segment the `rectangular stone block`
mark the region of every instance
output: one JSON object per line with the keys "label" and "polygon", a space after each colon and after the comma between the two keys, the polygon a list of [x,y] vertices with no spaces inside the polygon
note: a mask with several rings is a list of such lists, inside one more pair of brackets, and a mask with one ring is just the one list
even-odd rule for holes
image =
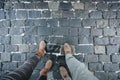
{"label": "rectangular stone block", "polygon": [[23,28],[12,28],[14,27],[10,28],[9,34],[12,35],[21,35],[23,32]]}
{"label": "rectangular stone block", "polygon": [[111,3],[108,5],[108,9],[111,10],[116,10],[114,11],[120,10],[120,3]]}
{"label": "rectangular stone block", "polygon": [[81,10],[82,9],[83,11],[84,7],[84,3],[79,3],[75,2],[77,3],[72,3],[73,8],[76,10]]}
{"label": "rectangular stone block", "polygon": [[87,36],[80,36],[79,39],[79,44],[93,44],[93,37],[91,36],[85,37]]}
{"label": "rectangular stone block", "polygon": [[106,19],[112,18],[116,18],[116,12],[114,11],[104,11],[103,14],[103,18]]}
{"label": "rectangular stone block", "polygon": [[116,28],[117,34],[119,37],[120,35],[120,28]]}
{"label": "rectangular stone block", "polygon": [[105,54],[105,50],[106,52],[105,47],[105,46],[95,46],[95,54]]}
{"label": "rectangular stone block", "polygon": [[28,17],[28,12],[25,10],[17,10],[16,14],[16,18],[19,19],[27,19]]}
{"label": "rectangular stone block", "polygon": [[119,69],[119,64],[115,63],[106,63],[104,66],[104,70],[107,71],[118,71]]}
{"label": "rectangular stone block", "polygon": [[72,5],[69,1],[69,3],[60,2],[59,9],[59,10],[68,11],[71,9],[72,9]]}
{"label": "rectangular stone block", "polygon": [[35,8],[40,9],[48,9],[49,7],[48,6],[48,2],[40,2],[35,4]]}
{"label": "rectangular stone block", "polygon": [[25,33],[24,31],[25,35],[38,35],[38,27],[28,27],[30,28],[25,28]]}
{"label": "rectangular stone block", "polygon": [[64,41],[71,44],[72,45],[77,45],[78,43],[78,37],[76,36],[68,36],[64,38]]}
{"label": "rectangular stone block", "polygon": [[0,28],[0,35],[7,35],[8,33],[8,28]]}
{"label": "rectangular stone block", "polygon": [[111,62],[110,59],[111,61],[110,56],[111,55],[99,55],[99,61],[102,62]]}
{"label": "rectangular stone block", "polygon": [[25,21],[23,20],[14,20],[12,21],[11,22],[11,27],[21,27],[25,26]]}
{"label": "rectangular stone block", "polygon": [[120,37],[111,37],[110,39],[110,43],[113,44],[120,44]]}
{"label": "rectangular stone block", "polygon": [[38,39],[35,39],[37,38],[33,35],[26,35],[22,37],[22,43],[25,44],[32,44],[36,43]]}
{"label": "rectangular stone block", "polygon": [[70,22],[70,26],[73,27],[81,27],[81,20],[79,19],[71,19]]}
{"label": "rectangular stone block", "polygon": [[52,17],[55,18],[62,18],[62,11],[56,11],[52,12]]}
{"label": "rectangular stone block", "polygon": [[29,46],[30,52],[36,52],[39,48],[38,49],[39,45],[31,45]]}
{"label": "rectangular stone block", "polygon": [[2,21],[0,21],[0,27],[3,28],[9,28],[10,26],[10,21],[6,20]]}
{"label": "rectangular stone block", "polygon": [[18,53],[13,53],[12,56],[12,61],[25,61],[26,59],[26,54]]}
{"label": "rectangular stone block", "polygon": [[0,52],[3,52],[4,50],[4,45],[0,45]]}
{"label": "rectangular stone block", "polygon": [[74,11],[62,11],[62,17],[63,19],[67,18],[71,18],[69,19],[74,18]]}
{"label": "rectangular stone block", "polygon": [[108,10],[108,4],[101,2],[100,2],[95,6],[97,6],[97,10],[102,10],[105,11],[103,10]]}
{"label": "rectangular stone block", "polygon": [[120,62],[120,55],[112,55],[112,62]]}
{"label": "rectangular stone block", "polygon": [[3,44],[10,44],[10,36],[0,36],[0,43]]}
{"label": "rectangular stone block", "polygon": [[35,19],[37,20],[33,20],[33,25],[35,26],[46,27],[47,25],[46,19]]}
{"label": "rectangular stone block", "polygon": [[16,14],[15,10],[10,10],[6,12],[6,19],[16,19],[16,17],[15,12]]}
{"label": "rectangular stone block", "polygon": [[94,11],[90,12],[90,18],[94,19],[98,19],[102,18],[102,12],[100,11]]}
{"label": "rectangular stone block", "polygon": [[82,22],[82,26],[85,27],[89,27],[96,26],[95,20],[93,19],[83,19]]}
{"label": "rectangular stone block", "polygon": [[102,30],[103,29],[92,29],[91,32],[92,35],[95,36],[102,36],[103,35]]}
{"label": "rectangular stone block", "polygon": [[46,10],[42,11],[41,17],[48,18],[52,17],[51,16],[51,12],[49,10]]}
{"label": "rectangular stone block", "polygon": [[60,27],[69,27],[70,25],[70,20],[68,19],[59,19],[59,23]]}
{"label": "rectangular stone block", "polygon": [[114,28],[113,29],[109,28],[106,28],[102,31],[104,31],[104,36],[115,36],[116,35],[115,32],[116,32]]}
{"label": "rectangular stone block", "polygon": [[94,71],[103,71],[103,65],[100,63],[89,63],[89,70]]}
{"label": "rectangular stone block", "polygon": [[94,52],[93,49],[93,45],[81,45],[79,46],[75,46],[76,52],[77,53],[87,53],[85,54],[89,53],[93,53]]}
{"label": "rectangular stone block", "polygon": [[96,5],[95,4],[90,2],[86,2],[85,5],[85,10],[95,10],[96,9]]}
{"label": "rectangular stone block", "polygon": [[107,48],[107,54],[112,54],[119,53],[119,45],[109,45],[105,48]]}
{"label": "rectangular stone block", "polygon": [[[47,22],[48,26],[51,27],[58,27],[59,26],[58,23],[58,19],[48,19]],[[59,24],[61,25],[63,24]],[[67,23],[67,22],[66,21],[66,23]],[[61,26],[61,27],[62,27],[63,26]],[[67,26],[66,25],[66,27],[67,27]]]}
{"label": "rectangular stone block", "polygon": [[78,33],[79,29],[77,28],[70,28],[70,34],[68,35],[73,36],[78,36]]}
{"label": "rectangular stone block", "polygon": [[38,27],[38,34],[41,35],[52,35],[52,28],[48,27]]}
{"label": "rectangular stone block", "polygon": [[49,9],[52,11],[58,11],[59,7],[59,2],[52,1],[48,3]]}
{"label": "rectangular stone block", "polygon": [[110,28],[119,27],[120,25],[120,19],[111,19],[110,18],[109,23]]}
{"label": "rectangular stone block", "polygon": [[33,10],[29,11],[29,18],[40,18],[41,16],[41,11],[40,11]]}
{"label": "rectangular stone block", "polygon": [[5,45],[5,52],[17,52],[18,50],[18,46],[16,45]]}
{"label": "rectangular stone block", "polygon": [[108,37],[104,37],[100,38],[96,37],[94,39],[95,43],[93,44],[98,45],[108,45],[109,43],[109,38]]}
{"label": "rectangular stone block", "polygon": [[86,18],[84,19],[88,18],[88,16],[89,12],[84,10],[75,10],[75,17],[78,18]]}
{"label": "rectangular stone block", "polygon": [[60,27],[56,28],[53,28],[53,34],[56,35],[68,35],[69,33],[69,28],[65,27]]}
{"label": "rectangular stone block", "polygon": [[22,36],[16,35],[15,35],[11,37],[11,43],[14,44],[22,44]]}
{"label": "rectangular stone block", "polygon": [[95,72],[95,76],[100,80],[108,80],[109,78],[107,73],[105,72]]}
{"label": "rectangular stone block", "polygon": [[91,30],[92,29],[86,28],[79,28],[79,35],[82,36],[90,36]]}
{"label": "rectangular stone block", "polygon": [[17,67],[17,63],[15,62],[6,62],[1,64],[4,66],[2,66],[2,70],[15,70]]}
{"label": "rectangular stone block", "polygon": [[98,56],[96,55],[85,55],[85,62],[98,62]]}
{"label": "rectangular stone block", "polygon": [[102,19],[98,19],[100,20],[96,20],[97,27],[99,28],[103,28],[108,27],[108,20]]}
{"label": "rectangular stone block", "polygon": [[1,61],[11,61],[11,54],[9,53],[1,53]]}
{"label": "rectangular stone block", "polygon": [[29,52],[29,45],[25,44],[21,44],[20,46],[19,44],[19,52],[22,52],[20,53],[25,52]]}
{"label": "rectangular stone block", "polygon": [[3,10],[0,10],[0,19],[4,19],[5,18],[5,14]]}

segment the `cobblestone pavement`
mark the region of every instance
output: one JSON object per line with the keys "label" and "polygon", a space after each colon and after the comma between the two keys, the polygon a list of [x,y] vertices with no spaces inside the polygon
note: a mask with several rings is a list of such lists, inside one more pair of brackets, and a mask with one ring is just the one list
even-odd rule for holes
{"label": "cobblestone pavement", "polygon": [[[118,0],[0,0],[0,75],[8,72],[18,67],[26,60],[33,56],[36,51],[37,51],[39,42],[42,40],[46,40],[50,43],[55,43],[61,45],[65,42],[67,42],[71,44],[75,47],[76,53],[76,55],[75,55],[77,59],[83,62],[87,65],[89,70],[93,72],[100,80],[120,80],[120,53],[119,55],[120,47],[120,1]],[[42,66],[38,66],[34,71],[33,75],[32,75],[30,80],[32,80],[37,77]],[[53,69],[57,73],[53,72],[55,78],[60,78],[60,76],[58,70],[58,65],[57,62]],[[48,58],[46,58],[41,61],[44,66],[44,64],[46,59]]]}

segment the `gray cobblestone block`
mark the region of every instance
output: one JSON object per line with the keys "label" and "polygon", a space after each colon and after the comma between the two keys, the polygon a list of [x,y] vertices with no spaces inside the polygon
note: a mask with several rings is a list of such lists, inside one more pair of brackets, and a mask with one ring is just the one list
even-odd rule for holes
{"label": "gray cobblestone block", "polygon": [[103,64],[101,63],[89,63],[89,70],[94,71],[103,71]]}
{"label": "gray cobblestone block", "polygon": [[[48,26],[53,27],[58,27],[58,19],[48,19],[47,22]],[[62,26],[61,25],[61,27],[62,27]]]}
{"label": "gray cobblestone block", "polygon": [[12,61],[25,61],[26,59],[26,55],[21,53],[13,53],[12,56]]}
{"label": "gray cobblestone block", "polygon": [[95,36],[102,36],[103,35],[102,30],[103,29],[92,29],[91,32],[92,35]]}
{"label": "gray cobblestone block", "polygon": [[109,80],[118,80],[118,76],[117,73],[111,72],[109,72]]}
{"label": "gray cobblestone block", "polygon": [[79,35],[82,36],[90,36],[91,29],[87,28],[79,28]]}
{"label": "gray cobblestone block", "polygon": [[50,43],[61,44],[65,43],[66,41],[64,37],[50,37],[49,41]]}
{"label": "gray cobblestone block", "polygon": [[23,44],[33,44],[37,42],[36,37],[33,35],[26,35],[22,37],[22,40]]}
{"label": "gray cobblestone block", "polygon": [[0,35],[7,35],[8,33],[8,28],[0,28]]}
{"label": "gray cobblestone block", "polygon": [[90,18],[97,19],[103,18],[102,17],[102,12],[100,11],[94,11],[90,12]]}
{"label": "gray cobblestone block", "polygon": [[1,64],[4,66],[2,66],[2,70],[15,70],[17,67],[17,63],[15,62],[6,62]]}
{"label": "gray cobblestone block", "polygon": [[26,19],[24,23],[26,23],[23,25],[28,26],[34,26],[34,20],[32,19],[27,19],[27,21]]}
{"label": "gray cobblestone block", "polygon": [[108,10],[108,5],[106,3],[100,2],[96,5],[98,10]]}
{"label": "gray cobblestone block", "polygon": [[24,3],[24,7],[26,8],[23,9],[35,9],[35,5],[36,7],[35,3]]}
{"label": "gray cobblestone block", "polygon": [[119,69],[119,64],[115,63],[108,63],[104,64],[104,70],[107,71],[118,71]]}
{"label": "gray cobblestone block", "polygon": [[1,61],[11,61],[11,54],[9,53],[1,53]]}
{"label": "gray cobblestone block", "polygon": [[112,62],[120,62],[120,55],[111,55],[112,57]]}
{"label": "gray cobblestone block", "polygon": [[74,18],[74,11],[62,11],[62,18]]}
{"label": "gray cobblestone block", "polygon": [[23,32],[23,28],[12,28],[14,27],[10,28],[9,34],[12,35],[21,35]]}
{"label": "gray cobblestone block", "polygon": [[35,6],[37,9],[48,9],[49,7],[48,6],[48,2],[39,2],[41,3],[36,3]]}
{"label": "gray cobblestone block", "polygon": [[106,28],[102,31],[104,31],[104,36],[115,36],[116,34],[115,35],[116,32],[114,28],[113,29],[109,28]]}
{"label": "gray cobblestone block", "polygon": [[116,28],[117,35],[120,36],[120,28]]}
{"label": "gray cobblestone block", "polygon": [[105,46],[95,46],[95,54],[105,54],[105,50],[106,52],[105,47]]}
{"label": "gray cobblestone block", "polygon": [[52,12],[52,17],[55,18],[62,18],[62,11],[56,11]]}
{"label": "gray cobblestone block", "polygon": [[56,2],[52,1],[48,3],[49,9],[52,11],[58,11],[59,7],[59,2]]}
{"label": "gray cobblestone block", "polygon": [[75,46],[76,52],[77,53],[93,53],[94,51],[93,50],[93,46],[91,45],[82,45],[80,46]]}
{"label": "gray cobblestone block", "polygon": [[57,28],[53,28],[53,34],[56,35],[68,35],[69,33],[69,28],[64,27],[64,28],[59,27]]}
{"label": "gray cobblestone block", "polygon": [[111,37],[110,39],[110,43],[113,44],[120,44],[120,37]]}
{"label": "gray cobblestone block", "polygon": [[33,53],[31,52],[29,53],[27,53],[27,58],[26,56],[27,60],[34,56],[35,55],[34,51]]}
{"label": "gray cobblestone block", "polygon": [[109,10],[120,10],[120,3],[110,3],[108,6]]}
{"label": "gray cobblestone block", "polygon": [[46,27],[47,25],[47,23],[46,19],[37,19],[39,20],[34,20],[34,26],[42,26]]}
{"label": "gray cobblestone block", "polygon": [[111,28],[118,27],[120,26],[120,19],[110,19],[109,21],[109,25]]}
{"label": "gray cobblestone block", "polygon": [[18,10],[16,13],[16,18],[19,19],[27,19],[28,17],[28,12],[24,10]]}
{"label": "gray cobblestone block", "polygon": [[67,36],[63,39],[66,39],[64,40],[66,43],[70,43],[72,45],[77,45],[78,43],[78,37]]}
{"label": "gray cobblestone block", "polygon": [[85,62],[98,62],[98,56],[96,55],[85,55]]}
{"label": "gray cobblestone block", "polygon": [[99,55],[99,61],[102,62],[112,62],[110,60],[110,56],[108,55]]}
{"label": "gray cobblestone block", "polygon": [[38,30],[38,35],[52,35],[52,28],[48,27],[39,27]]}
{"label": "gray cobblestone block", "polygon": [[79,19],[71,19],[70,22],[70,26],[73,27],[81,27],[81,20]]}
{"label": "gray cobblestone block", "polygon": [[68,3],[60,2],[59,9],[59,10],[68,11],[71,9],[72,9],[72,5],[69,1]]}
{"label": "gray cobblestone block", "polygon": [[99,28],[103,28],[108,27],[108,20],[102,19],[98,19],[100,20],[96,20],[97,27]]}
{"label": "gray cobblestone block", "polygon": [[4,45],[0,45],[0,52],[3,52],[4,50]]}
{"label": "gray cobblestone block", "polygon": [[100,80],[108,80],[108,73],[104,72],[95,72],[95,76]]}
{"label": "gray cobblestone block", "polygon": [[49,10],[46,10],[42,11],[42,12],[41,16],[47,18],[51,17],[51,12]]}
{"label": "gray cobblestone block", "polygon": [[93,37],[91,36],[88,37],[84,36],[80,36],[79,39],[79,43],[82,44],[93,44]]}
{"label": "gray cobblestone block", "polygon": [[117,18],[120,18],[120,11],[117,11]]}
{"label": "gray cobblestone block", "polygon": [[89,27],[93,26],[96,26],[95,20],[93,19],[83,19],[82,22],[82,26],[87,27],[91,26]]}
{"label": "gray cobblestone block", "polygon": [[105,48],[107,48],[107,54],[112,54],[119,53],[119,45],[109,45]]}
{"label": "gray cobblestone block", "polygon": [[0,43],[3,44],[10,44],[10,36],[0,36]]}
{"label": "gray cobblestone block", "polygon": [[70,28],[70,34],[68,35],[73,36],[78,36],[78,33],[79,29],[77,28]]}
{"label": "gray cobblestone block", "polygon": [[104,11],[103,14],[103,18],[106,19],[112,18],[116,18],[116,12],[114,11]]}
{"label": "gray cobblestone block", "polygon": [[41,11],[38,11],[32,10],[30,11],[29,12],[29,18],[40,18],[41,16]]}
{"label": "gray cobblestone block", "polygon": [[3,10],[0,10],[0,19],[4,19],[5,18],[5,14]]}
{"label": "gray cobblestone block", "polygon": [[69,27],[70,25],[70,20],[66,19],[60,19],[59,21],[59,25],[62,27]]}
{"label": "gray cobblestone block", "polygon": [[25,4],[23,3],[14,3],[13,8],[14,9],[24,9],[25,8]]}
{"label": "gray cobblestone block", "polygon": [[101,38],[95,37],[94,40],[95,43],[93,44],[98,45],[108,45],[109,43],[109,38],[107,37],[103,37]]}
{"label": "gray cobblestone block", "polygon": [[5,10],[9,10],[13,9],[13,5],[11,1],[7,1],[6,3],[5,1],[4,8]]}
{"label": "gray cobblestone block", "polygon": [[38,27],[32,27],[28,28],[25,28],[25,35],[37,35],[38,33]]}
{"label": "gray cobblestone block", "polygon": [[10,21],[6,20],[0,22],[0,26],[1,28],[10,27]]}
{"label": "gray cobblestone block", "polygon": [[23,45],[19,45],[19,51],[22,52],[29,52],[29,45],[25,44],[21,44]]}
{"label": "gray cobblestone block", "polygon": [[95,10],[96,9],[96,5],[95,4],[90,2],[86,2],[85,5],[85,10]]}
{"label": "gray cobblestone block", "polygon": [[4,7],[4,3],[0,2],[0,9],[3,9]]}
{"label": "gray cobblestone block", "polygon": [[88,16],[89,12],[84,10],[76,10],[75,13],[75,17],[78,18],[86,18],[84,19],[88,18]]}
{"label": "gray cobblestone block", "polygon": [[73,9],[77,10],[82,9],[83,11],[84,7],[84,3],[76,3],[78,2],[72,4],[73,8]]}
{"label": "gray cobblestone block", "polygon": [[17,52],[18,50],[18,46],[16,45],[5,45],[5,52]]}
{"label": "gray cobblestone block", "polygon": [[30,52],[37,52],[38,48],[38,45],[30,45]]}
{"label": "gray cobblestone block", "polygon": [[15,36],[17,35],[11,37],[11,43],[14,44],[22,44],[22,36]]}
{"label": "gray cobblestone block", "polygon": [[11,22],[11,27],[21,27],[25,26],[25,21],[23,20],[14,20],[12,21]]}

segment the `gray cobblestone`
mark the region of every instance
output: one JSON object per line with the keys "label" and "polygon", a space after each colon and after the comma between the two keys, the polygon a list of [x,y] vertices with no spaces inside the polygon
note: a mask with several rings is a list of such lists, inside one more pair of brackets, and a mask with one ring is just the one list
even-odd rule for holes
{"label": "gray cobblestone", "polygon": [[100,63],[89,63],[89,70],[94,71],[103,71],[103,65]]}
{"label": "gray cobblestone", "polygon": [[120,9],[120,3],[110,3],[108,6],[109,10],[120,10],[119,7]]}
{"label": "gray cobblestone", "polygon": [[1,53],[1,60],[4,61],[11,61],[11,54],[9,53]]}
{"label": "gray cobblestone", "polygon": [[16,18],[15,11],[16,10],[10,10],[6,12],[6,19],[15,19]]}
{"label": "gray cobblestone", "polygon": [[37,42],[36,37],[32,35],[26,35],[22,37],[23,44],[33,44]]}
{"label": "gray cobblestone", "polygon": [[78,30],[80,29],[76,28],[70,28],[70,36],[78,36]]}
{"label": "gray cobblestone", "polygon": [[35,11],[31,10],[30,12],[29,10],[29,18],[40,18],[41,16],[41,11]]}
{"label": "gray cobblestone", "polygon": [[52,28],[44,27],[39,27],[38,30],[38,34],[41,35],[52,35]]}
{"label": "gray cobblestone", "polygon": [[104,66],[104,70],[107,71],[118,71],[119,69],[119,64],[115,63],[106,63]]}
{"label": "gray cobblestone", "polygon": [[91,29],[87,28],[79,28],[79,35],[82,36],[90,36]]}
{"label": "gray cobblestone", "polygon": [[8,20],[4,20],[6,21],[0,21],[0,26],[1,28],[10,27],[10,21]]}
{"label": "gray cobblestone", "polygon": [[52,1],[48,3],[49,9],[53,11],[58,11],[59,7],[59,2],[54,2]]}
{"label": "gray cobblestone", "polygon": [[5,51],[8,52],[17,52],[18,50],[18,46],[16,45],[5,45]]}
{"label": "gray cobblestone", "polygon": [[62,11],[62,18],[74,18],[74,12],[72,11]]}
{"label": "gray cobblestone", "polygon": [[0,19],[4,19],[5,17],[4,11],[2,10],[0,10]]}
{"label": "gray cobblestone", "polygon": [[[25,35],[34,35],[38,35],[38,27],[32,27],[28,28],[25,28]],[[31,33],[32,33],[33,34],[31,34]]]}
{"label": "gray cobblestone", "polygon": [[25,61],[26,59],[26,58],[25,54],[19,53],[13,53],[12,56],[12,61]]}
{"label": "gray cobblestone", "polygon": [[75,13],[75,17],[78,18],[86,18],[84,19],[88,18],[88,16],[89,12],[84,10],[76,10]]}
{"label": "gray cobblestone", "polygon": [[105,54],[105,46],[95,46],[95,54]]}
{"label": "gray cobblestone", "polygon": [[15,70],[17,67],[17,63],[15,62],[6,62],[1,64],[3,65],[2,70]]}
{"label": "gray cobblestone", "polygon": [[27,19],[28,17],[27,11],[19,10],[16,12],[16,18],[19,19]]}
{"label": "gray cobblestone", "polygon": [[99,55],[99,61],[102,62],[110,62],[111,60],[110,61],[110,56],[108,55]]}
{"label": "gray cobblestone", "polygon": [[85,55],[85,62],[98,62],[98,56],[96,55]]}
{"label": "gray cobblestone", "polygon": [[103,18],[107,19],[112,18],[116,18],[116,12],[114,11],[107,11],[103,12]]}
{"label": "gray cobblestone", "polygon": [[96,5],[98,10],[108,10],[108,5],[105,3],[101,2]]}
{"label": "gray cobblestone", "polygon": [[90,18],[97,19],[103,18],[102,17],[102,12],[100,11],[92,11],[90,14]]}
{"label": "gray cobblestone", "polygon": [[19,51],[22,52],[29,52],[29,45],[25,44],[21,44],[23,45],[19,45]]}
{"label": "gray cobblestone", "polygon": [[63,27],[68,27],[70,23],[70,20],[66,19],[59,19],[60,26]]}
{"label": "gray cobblestone", "polygon": [[112,62],[120,62],[120,55],[112,55]]}
{"label": "gray cobblestone", "polygon": [[95,74],[99,80],[108,80],[108,74],[104,72],[95,72]]}
{"label": "gray cobblestone", "polygon": [[22,44],[22,36],[17,35],[19,36],[14,35],[16,36],[12,36],[11,39],[11,43],[14,44]]}
{"label": "gray cobblestone", "polygon": [[84,36],[80,36],[79,39],[79,43],[82,44],[93,44],[93,37],[89,36],[89,37]]}
{"label": "gray cobblestone", "polygon": [[93,3],[86,2],[85,5],[85,10],[95,10],[96,8],[95,4]]}
{"label": "gray cobblestone", "polygon": [[[58,27],[58,19],[48,19],[47,22],[47,24],[51,27]],[[66,21],[66,23],[67,23],[67,22]],[[62,27],[62,26],[61,25],[61,27]],[[67,26],[66,25],[66,27],[67,27]]]}
{"label": "gray cobblestone", "polygon": [[103,29],[92,29],[91,32],[92,35],[95,36],[102,36],[103,35],[102,30]]}
{"label": "gray cobblestone", "polygon": [[113,44],[120,44],[120,37],[111,37],[110,39],[110,43]]}
{"label": "gray cobblestone", "polygon": [[108,37],[104,37],[100,38],[96,37],[94,39],[95,43],[93,44],[98,45],[108,45],[109,43],[109,38]]}
{"label": "gray cobblestone", "polygon": [[109,25],[111,28],[118,27],[120,26],[120,19],[110,19],[109,21]]}
{"label": "gray cobblestone", "polygon": [[0,36],[0,43],[3,44],[10,44],[10,36]]}
{"label": "gray cobblestone", "polygon": [[112,54],[119,53],[119,45],[109,45],[105,48],[107,48],[107,54]]}
{"label": "gray cobblestone", "polygon": [[8,28],[0,28],[0,35],[7,35],[8,33]]}
{"label": "gray cobblestone", "polygon": [[21,35],[23,32],[23,28],[10,28],[9,34],[12,35]]}
{"label": "gray cobblestone", "polygon": [[102,31],[104,31],[104,36],[115,36],[115,31],[116,33],[115,29],[106,28]]}
{"label": "gray cobblestone", "polygon": [[71,19],[70,22],[70,26],[73,27],[81,27],[81,20],[79,19]]}
{"label": "gray cobblestone", "polygon": [[97,27],[99,28],[103,28],[108,27],[108,20],[102,19],[100,19],[96,21]]}
{"label": "gray cobblestone", "polygon": [[75,10],[78,9],[82,9],[83,11],[84,7],[84,3],[76,3],[78,2],[72,4],[72,5]]}
{"label": "gray cobblestone", "polygon": [[25,21],[23,20],[14,20],[12,21],[11,22],[11,27],[21,27],[25,26]]}
{"label": "gray cobblestone", "polygon": [[46,10],[42,11],[42,12],[41,16],[47,18],[51,17],[51,12],[49,10]]}
{"label": "gray cobblestone", "polygon": [[95,21],[94,19],[83,19],[82,22],[82,26],[87,27],[96,26]]}
{"label": "gray cobblestone", "polygon": [[3,52],[4,50],[4,45],[0,45],[0,52]]}

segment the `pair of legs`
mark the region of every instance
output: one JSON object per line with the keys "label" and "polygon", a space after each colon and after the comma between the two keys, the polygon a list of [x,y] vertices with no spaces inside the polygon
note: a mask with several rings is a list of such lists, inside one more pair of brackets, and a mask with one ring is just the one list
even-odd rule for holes
{"label": "pair of legs", "polygon": [[[54,60],[53,58],[52,60],[52,56],[46,63],[44,67],[40,72],[40,75],[39,80],[47,80],[47,75],[50,70],[52,67]],[[71,80],[71,79],[65,67],[64,66],[60,66],[59,69],[61,76],[64,80]],[[45,49],[46,43],[45,42],[41,42],[40,45],[40,47],[41,45],[43,49]],[[65,47],[69,45],[68,44],[64,44],[64,50],[66,54],[68,51],[68,49]],[[70,51],[71,50],[69,50],[69,51]]]}

